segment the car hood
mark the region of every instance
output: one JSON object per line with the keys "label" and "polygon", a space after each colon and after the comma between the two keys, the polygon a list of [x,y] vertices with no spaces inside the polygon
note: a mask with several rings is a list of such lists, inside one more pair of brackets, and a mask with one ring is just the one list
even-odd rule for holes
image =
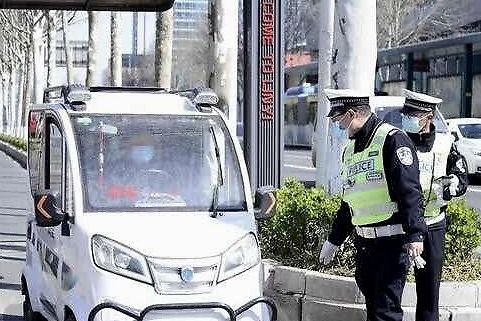
{"label": "car hood", "polygon": [[474,147],[481,148],[481,139],[465,138],[462,139],[457,142],[457,143],[468,147]]}
{"label": "car hood", "polygon": [[249,232],[236,226],[223,221],[219,218],[211,218],[208,213],[100,213],[92,213],[87,215],[85,225],[90,237],[94,235],[99,234],[129,247],[149,257],[168,258],[191,258],[215,256],[221,254],[230,246]]}

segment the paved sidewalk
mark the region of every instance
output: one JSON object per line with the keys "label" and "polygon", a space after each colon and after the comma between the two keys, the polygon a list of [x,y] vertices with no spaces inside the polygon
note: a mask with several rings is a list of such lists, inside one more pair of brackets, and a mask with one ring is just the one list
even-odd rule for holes
{"label": "paved sidewalk", "polygon": [[20,321],[22,313],[21,307],[23,300],[20,291],[20,278],[21,272],[25,259],[25,240],[26,218],[27,213],[31,211],[32,203],[29,188],[27,171],[8,155],[0,150],[0,321]]}

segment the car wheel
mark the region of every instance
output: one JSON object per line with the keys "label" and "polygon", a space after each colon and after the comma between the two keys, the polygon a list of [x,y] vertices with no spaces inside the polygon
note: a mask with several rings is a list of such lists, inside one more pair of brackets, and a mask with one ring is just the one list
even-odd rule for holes
{"label": "car wheel", "polygon": [[74,315],[72,314],[74,313],[68,313],[65,318],[65,321],[76,321],[76,319]]}
{"label": "car wheel", "polygon": [[26,295],[23,304],[23,317],[25,321],[41,321],[45,320],[39,312],[37,312],[33,311],[30,300],[28,295]]}

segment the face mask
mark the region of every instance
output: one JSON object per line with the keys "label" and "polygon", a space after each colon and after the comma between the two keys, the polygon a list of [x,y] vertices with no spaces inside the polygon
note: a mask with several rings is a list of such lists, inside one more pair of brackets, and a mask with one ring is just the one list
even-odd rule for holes
{"label": "face mask", "polygon": [[349,124],[346,128],[342,128],[340,124],[341,121],[344,120],[345,116],[346,118],[348,114],[347,111],[339,120],[333,123],[333,134],[337,139],[342,140],[346,140],[349,138],[348,135],[348,131],[352,123],[353,119],[352,118]]}
{"label": "face mask", "polygon": [[339,127],[339,122],[334,122],[332,126],[332,135],[335,137],[339,140],[346,140],[348,137],[347,133],[347,129],[341,129],[340,125]]}
{"label": "face mask", "polygon": [[145,164],[149,162],[154,156],[154,150],[153,146],[136,146],[131,149],[130,153],[130,157],[135,163],[140,164]]}
{"label": "face mask", "polygon": [[402,122],[402,127],[406,132],[415,133],[419,133],[421,129],[420,122],[420,120],[416,117],[410,116],[404,115],[406,114],[401,114]]}

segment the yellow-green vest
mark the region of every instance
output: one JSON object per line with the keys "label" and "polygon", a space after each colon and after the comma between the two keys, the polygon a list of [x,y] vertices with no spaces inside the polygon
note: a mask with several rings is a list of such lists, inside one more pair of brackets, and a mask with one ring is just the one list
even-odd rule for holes
{"label": "yellow-green vest", "polygon": [[435,139],[432,149],[428,152],[417,152],[419,161],[420,179],[420,183],[422,188],[425,205],[424,217],[433,217],[440,214],[440,207],[447,204],[442,198],[442,187],[436,179],[446,175],[447,160],[451,147],[449,143],[443,142],[439,139]]}
{"label": "yellow-green vest", "polygon": [[352,210],[352,221],[353,225],[358,226],[382,222],[390,218],[397,209],[397,203],[391,200],[385,175],[383,160],[383,148],[385,139],[390,132],[394,132],[397,128],[391,125],[383,123],[377,128],[369,145],[362,152],[354,153],[354,140],[349,141],[344,152],[343,163],[342,176],[344,191],[343,198],[349,205]]}

